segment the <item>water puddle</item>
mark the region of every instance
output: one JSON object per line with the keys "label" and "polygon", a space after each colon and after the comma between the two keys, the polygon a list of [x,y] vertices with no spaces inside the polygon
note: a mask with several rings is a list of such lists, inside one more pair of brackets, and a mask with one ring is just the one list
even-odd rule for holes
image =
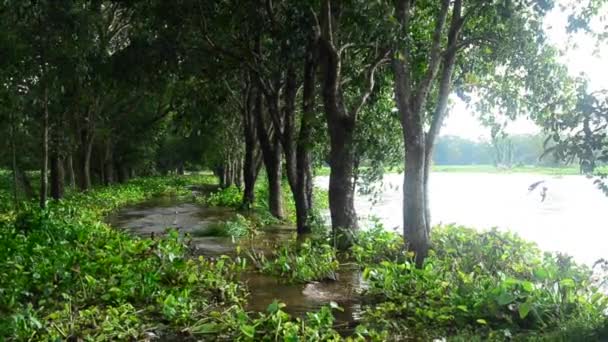
{"label": "water puddle", "polygon": [[[235,256],[237,244],[229,237],[205,236],[193,236],[193,232],[202,231],[236,216],[236,211],[225,208],[207,208],[193,203],[192,198],[184,197],[158,197],[142,203],[120,210],[107,218],[107,222],[112,226],[126,230],[133,234],[144,237],[159,237],[165,235],[168,228],[177,228],[181,236],[190,233],[193,255],[203,255],[209,257],[224,255]],[[265,311],[269,304],[277,299],[287,304],[286,311],[295,316],[303,317],[308,312],[317,310],[331,302],[337,303],[344,311],[334,310],[337,329],[347,330],[360,318],[361,300],[358,294],[363,286],[360,272],[354,267],[343,267],[338,273],[338,281],[313,282],[308,284],[286,284],[275,277],[267,276],[254,271],[245,272],[241,280],[247,285],[250,292],[248,303],[248,310],[260,312]],[[243,245],[252,246],[259,252],[270,253],[278,243],[294,237],[296,231],[293,227],[277,225],[264,228],[254,239],[240,242]]]}

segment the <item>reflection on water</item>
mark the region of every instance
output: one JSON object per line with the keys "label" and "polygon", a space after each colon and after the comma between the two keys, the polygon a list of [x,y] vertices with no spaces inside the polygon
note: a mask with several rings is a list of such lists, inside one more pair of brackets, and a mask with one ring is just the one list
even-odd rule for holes
{"label": "reflection on water", "polygon": [[[513,231],[525,238],[536,242],[543,250],[564,252],[574,256],[577,260],[591,265],[600,258],[608,258],[608,226],[604,210],[608,210],[608,199],[594,186],[592,181],[582,176],[552,176],[532,174],[443,173],[433,173],[430,178],[429,189],[433,224],[454,223],[481,229],[496,227]],[[402,224],[402,175],[390,174],[385,176],[382,192],[373,204],[371,196],[358,196],[356,200],[357,211],[361,218],[377,216],[387,228],[400,228]],[[541,180],[546,180],[547,194],[545,201],[541,202],[540,187],[532,192],[528,191],[528,185]],[[327,187],[329,177],[317,177],[315,181],[318,186]]]}
{"label": "reflection on water", "polygon": [[[253,271],[244,273],[241,279],[247,286],[250,292],[247,310],[263,312],[276,299],[287,304],[286,311],[291,314],[302,317],[308,312],[315,311],[333,301],[343,308],[343,312],[334,310],[337,325],[342,331],[346,331],[354,320],[358,319],[361,309],[358,293],[363,283],[360,272],[353,268],[344,268],[339,271],[338,281],[315,282],[307,284],[287,284],[274,277],[266,276]],[[137,205],[123,209],[107,218],[107,222],[116,227],[125,229],[134,234],[144,237],[165,235],[167,228],[177,228],[181,235],[207,229],[213,225],[233,218],[236,213],[232,210],[224,208],[208,208],[189,203],[187,199],[172,197],[159,197]],[[253,240],[243,239],[240,244],[255,248],[256,252],[270,253],[277,244],[295,236],[295,228],[287,226],[277,225],[264,228]],[[194,255],[203,255],[209,257],[216,257],[222,255],[235,255],[236,245],[231,238],[210,236],[206,237],[190,237]]]}

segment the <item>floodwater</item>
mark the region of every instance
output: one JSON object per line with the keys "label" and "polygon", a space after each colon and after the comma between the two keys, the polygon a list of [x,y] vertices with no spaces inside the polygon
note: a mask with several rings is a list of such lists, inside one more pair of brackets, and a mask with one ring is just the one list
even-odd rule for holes
{"label": "floodwater", "polygon": [[[429,190],[432,225],[454,223],[478,229],[488,229],[494,227],[515,232],[524,238],[536,242],[542,250],[568,253],[578,261],[591,265],[600,258],[608,259],[608,220],[606,215],[608,208],[608,197],[598,190],[591,180],[583,176],[553,176],[532,174],[444,173],[432,173],[429,182]],[[387,229],[394,229],[400,232],[402,225],[402,192],[403,174],[387,174],[384,180],[381,193],[377,196],[356,196],[356,208],[360,218],[365,220],[371,216],[377,217]],[[315,185],[327,188],[329,179],[325,177],[316,177]],[[531,192],[527,191],[530,184],[539,181],[546,181]],[[541,193],[543,186],[547,188],[545,200],[542,202]]]}
{"label": "floodwater", "polygon": [[[534,241],[544,250],[568,253],[579,261],[591,265],[600,258],[608,258],[608,227],[603,210],[608,209],[608,198],[595,188],[591,180],[581,176],[547,176],[531,174],[441,173],[432,173],[430,180],[430,198],[433,224],[454,223],[481,229],[494,227],[515,232],[526,239]],[[334,311],[338,328],[345,332],[360,316],[362,298],[358,295],[364,287],[360,272],[353,268],[342,267],[337,281],[327,281],[304,284],[285,284],[278,279],[251,271],[243,274],[242,281],[247,284],[250,293],[248,310],[264,311],[275,298],[287,304],[286,311],[300,317],[334,301],[343,308],[344,312]],[[143,237],[163,235],[168,227],[178,228],[180,234],[195,233],[236,216],[233,210],[222,208],[207,208],[194,204],[192,198],[160,197],[119,211],[106,219],[110,224]],[[372,216],[379,218],[386,228],[401,231],[402,213],[402,175],[390,174],[385,177],[381,192],[376,197],[357,195],[356,206],[360,218],[364,221]],[[231,238],[192,236],[191,246],[194,254],[213,258],[222,255],[235,255],[236,244]],[[276,226],[267,228],[252,241],[247,241],[258,251],[270,253],[276,244],[295,236],[294,227]],[[328,177],[316,177],[316,186],[328,187]],[[532,192],[528,192],[529,185],[542,180],[546,181]],[[541,188],[547,187],[545,201],[541,200]]]}
{"label": "floodwater", "polygon": [[[136,205],[124,208],[105,219],[112,226],[126,230],[133,234],[143,237],[160,237],[166,234],[167,228],[177,228],[181,236],[190,233],[190,244],[193,255],[201,255],[212,258],[222,255],[235,255],[237,243],[230,237],[197,236],[196,232],[205,230],[216,224],[233,218],[236,214],[233,210],[222,208],[208,208],[193,204],[192,198],[166,197],[158,197]],[[359,294],[363,284],[360,273],[356,268],[344,267],[338,272],[337,281],[331,280],[306,284],[288,284],[275,277],[263,275],[252,270],[244,273],[241,280],[247,285],[249,291],[248,310],[262,312],[276,299],[286,304],[285,310],[290,314],[302,317],[308,312],[315,311],[333,301],[343,308],[343,312],[334,310],[337,325],[343,331],[348,330],[352,322],[357,320],[361,311],[361,304]],[[256,251],[269,254],[278,243],[295,237],[295,228],[284,226],[272,226],[263,228],[261,233],[252,240],[245,239],[240,243],[245,247],[254,247]]]}

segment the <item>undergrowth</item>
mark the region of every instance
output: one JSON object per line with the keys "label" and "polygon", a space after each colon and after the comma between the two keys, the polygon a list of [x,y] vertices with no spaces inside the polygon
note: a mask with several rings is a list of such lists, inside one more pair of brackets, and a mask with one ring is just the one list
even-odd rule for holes
{"label": "undergrowth", "polygon": [[[247,265],[245,258],[192,259],[176,231],[171,231],[166,239],[157,240],[137,238],[112,228],[102,222],[104,216],[119,207],[161,194],[186,195],[190,184],[210,179],[188,177],[136,179],[127,184],[95,189],[86,193],[71,193],[62,201],[50,201],[47,209],[41,210],[33,203],[22,204],[19,213],[6,206],[0,217],[0,340],[144,340],[156,337],[246,341],[262,340],[307,341],[343,340],[333,327],[332,309],[339,309],[332,303],[301,318],[290,316],[279,301],[272,302],[265,313],[249,313],[244,309],[247,297],[246,288],[239,283],[238,276]],[[512,234],[495,230],[481,232],[458,226],[437,227],[432,231],[432,251],[421,269],[416,268],[401,236],[387,231],[378,222],[374,227],[357,233],[354,247],[340,260],[360,265],[365,284],[365,303],[362,308],[362,320],[348,340],[424,340],[443,339],[457,341],[513,340],[569,340],[599,341],[608,339],[608,298],[598,290],[590,269],[561,254],[542,253],[536,246]],[[319,233],[304,241],[291,241],[277,247],[272,254],[258,261],[261,270],[289,282],[332,279],[338,267],[338,256],[321,227]],[[220,229],[232,236],[253,235],[265,220],[239,216]],[[224,190],[216,203],[236,203],[237,191]]]}
{"label": "undergrowth", "polygon": [[188,194],[186,186],[197,178],[152,178],[135,180],[127,184],[95,189],[86,193],[74,193],[60,201],[51,201],[44,211],[32,203],[25,203],[19,213],[10,212],[2,216],[0,223],[0,340],[88,340],[92,341],[141,340],[153,338],[192,337],[208,339],[243,340],[284,338],[325,338],[337,335],[331,326],[331,313],[324,309],[304,320],[293,319],[281,310],[280,302],[270,307],[268,312],[255,317],[244,310],[246,291],[236,279],[246,264],[245,259],[222,257],[214,261],[203,258],[192,259],[176,231],[171,231],[167,238],[158,240],[137,238],[112,228],[102,222],[103,216],[119,207],[161,194]]}
{"label": "undergrowth", "polygon": [[389,332],[396,339],[420,338],[427,339],[445,338],[459,340],[475,336],[479,340],[503,340],[518,339],[599,341],[607,338],[608,318],[608,298],[593,284],[590,269],[576,263],[569,257],[561,254],[543,253],[532,243],[525,241],[514,234],[493,230],[482,232],[458,226],[435,227],[432,234],[432,250],[422,269],[417,269],[411,255],[402,249],[403,244],[401,236],[376,229],[360,234],[359,244],[353,249],[355,259],[364,265],[363,276],[369,286],[366,293],[375,304],[366,308],[363,321],[375,329]]}

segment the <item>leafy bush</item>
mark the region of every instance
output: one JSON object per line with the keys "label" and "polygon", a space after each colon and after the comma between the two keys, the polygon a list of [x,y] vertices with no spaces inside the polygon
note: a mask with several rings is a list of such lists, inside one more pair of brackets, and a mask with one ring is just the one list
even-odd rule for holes
{"label": "leafy bush", "polygon": [[180,332],[216,306],[233,305],[243,302],[243,290],[236,281],[241,265],[226,259],[211,262],[204,259],[192,260],[187,257],[187,249],[178,238],[177,232],[172,232],[166,240],[139,239],[113,229],[100,221],[103,215],[120,206],[160,193],[185,193],[185,180],[156,178],[134,181],[126,185],[109,187],[85,193],[74,194],[62,201],[50,203],[45,211],[33,206],[25,206],[16,219],[0,220],[0,338],[45,340],[88,337],[92,339],[105,340],[142,338],[145,330]]}
{"label": "leafy bush", "polygon": [[[605,314],[608,307],[608,299],[591,284],[591,273],[588,268],[575,264],[569,257],[547,253],[542,254],[534,244],[526,242],[514,235],[493,230],[485,232],[454,226],[436,228],[432,235],[433,249],[423,268],[417,269],[411,259],[393,261],[393,255],[376,264],[378,260],[366,258],[373,261],[368,263],[363,274],[369,284],[368,295],[375,297],[378,304],[365,310],[365,320],[373,327],[401,334],[399,338],[412,337],[439,338],[463,331],[470,331],[481,336],[505,339],[511,336],[526,336],[531,333],[565,337],[569,333],[564,327],[575,329],[579,335],[589,339],[598,338],[597,333],[607,323]],[[380,247],[371,245],[366,249],[376,250]],[[382,242],[388,238],[379,234]],[[359,252],[363,256],[369,255]]]}
{"label": "leafy bush", "polygon": [[256,263],[261,266],[261,272],[276,276],[287,282],[294,282],[303,283],[317,280],[336,279],[335,273],[339,266],[336,256],[336,252],[334,248],[328,244],[321,241],[308,239],[305,242],[291,241],[281,246],[268,258],[263,255],[256,256],[260,259]]}
{"label": "leafy bush", "polygon": [[235,218],[227,221],[215,224],[210,227],[193,232],[193,236],[220,236],[238,238],[246,236],[253,233],[256,228],[254,224],[246,218],[240,214],[236,214]]}
{"label": "leafy bush", "polygon": [[242,201],[243,193],[238,187],[234,186],[230,186],[211,193],[202,198],[202,203],[209,206],[215,206],[236,208],[240,207]]}
{"label": "leafy bush", "polygon": [[371,227],[367,229],[358,231],[355,237],[355,243],[351,250],[352,257],[361,265],[369,264],[374,264],[383,261],[391,261],[393,262],[404,261],[406,257],[404,241],[402,236],[386,230],[377,218],[373,218]]}

